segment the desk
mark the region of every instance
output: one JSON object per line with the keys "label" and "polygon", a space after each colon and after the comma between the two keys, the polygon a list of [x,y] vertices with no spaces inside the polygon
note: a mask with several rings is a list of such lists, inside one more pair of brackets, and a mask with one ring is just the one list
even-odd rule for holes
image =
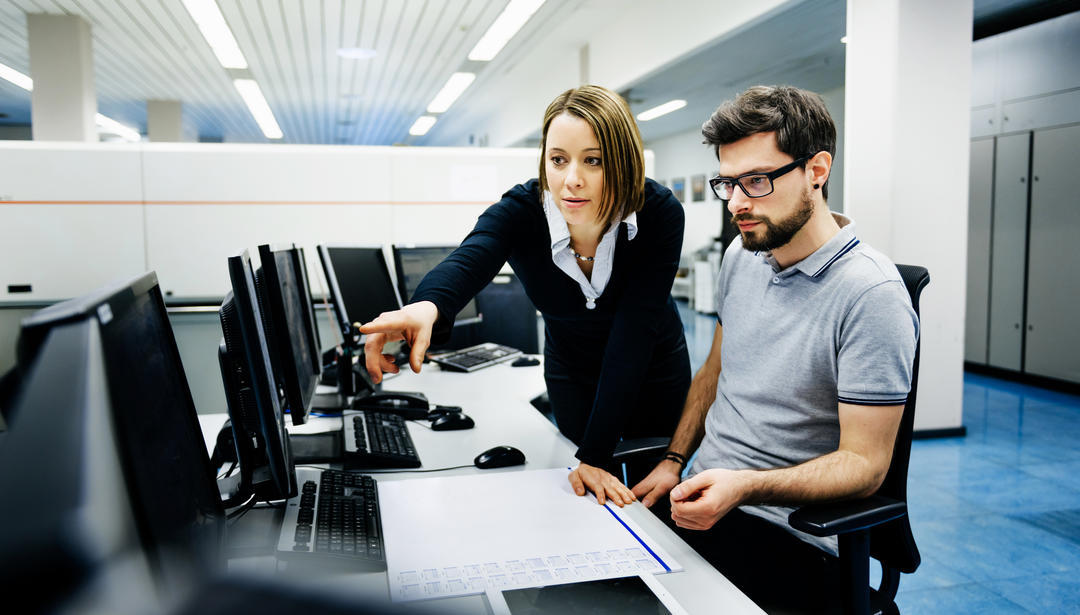
{"label": "desk", "polygon": [[[423,422],[409,422],[409,430],[423,463],[422,469],[467,465],[471,467],[424,474],[401,472],[378,473],[378,481],[407,480],[411,478],[516,471],[524,469],[559,468],[576,465],[575,446],[528,402],[545,389],[541,367],[515,367],[503,364],[468,373],[443,372],[434,364],[427,364],[420,375],[407,370],[383,383],[386,390],[424,391],[433,404],[460,405],[476,422],[475,428],[461,431],[433,432]],[[656,577],[689,613],[763,613],[753,603],[640,503],[634,503],[623,510],[632,519],[684,567],[684,571]],[[509,444],[522,450],[526,457],[526,465],[494,470],[479,470],[471,466],[473,457],[481,451],[499,444]],[[353,573],[334,579],[319,579],[349,591],[368,592],[366,596],[387,594],[385,573]],[[448,610],[477,613],[484,612],[480,595],[446,600]],[[201,415],[201,419],[208,446],[212,448],[218,429],[225,419],[225,415]],[[311,427],[303,426],[304,431],[319,429],[319,424],[335,428],[340,426],[340,418],[311,418]],[[273,565],[263,561],[254,564],[260,567]],[[433,521],[438,519],[438,511],[432,511]]]}

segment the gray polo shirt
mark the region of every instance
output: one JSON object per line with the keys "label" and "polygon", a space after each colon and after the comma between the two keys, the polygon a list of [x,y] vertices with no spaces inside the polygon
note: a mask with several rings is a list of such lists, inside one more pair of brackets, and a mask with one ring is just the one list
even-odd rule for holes
{"label": "gray polo shirt", "polygon": [[[904,403],[910,386],[918,323],[907,292],[893,262],[857,239],[853,222],[835,213],[842,230],[809,257],[782,270],[769,253],[750,253],[737,237],[724,254],[717,286],[717,313],[723,332],[717,396],[706,417],[706,431],[691,471],[695,474],[709,468],[766,469],[792,466],[837,450],[839,441],[838,402],[882,407]],[[802,539],[835,554],[835,539],[821,539],[797,531],[786,523],[792,508],[776,506],[743,506],[742,510],[781,525]]]}

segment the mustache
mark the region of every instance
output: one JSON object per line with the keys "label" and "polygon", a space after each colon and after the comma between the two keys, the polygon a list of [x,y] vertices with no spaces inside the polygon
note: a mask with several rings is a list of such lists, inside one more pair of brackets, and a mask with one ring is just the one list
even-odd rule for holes
{"label": "mustache", "polygon": [[747,213],[742,213],[733,215],[731,219],[731,223],[734,224],[740,222],[764,222],[764,219],[755,217]]}

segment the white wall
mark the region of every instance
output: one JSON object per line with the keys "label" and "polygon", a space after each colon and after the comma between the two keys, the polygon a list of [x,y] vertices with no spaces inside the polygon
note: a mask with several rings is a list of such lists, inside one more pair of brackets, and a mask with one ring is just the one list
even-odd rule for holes
{"label": "white wall", "polygon": [[[316,293],[322,280],[315,244],[458,243],[473,226],[478,215],[510,187],[535,176],[538,159],[536,149],[419,148],[208,144],[95,144],[0,142],[0,302],[56,300],[84,294],[110,281],[156,270],[164,291],[176,297],[222,297],[229,287],[225,263],[227,256],[263,243],[297,243],[305,248]],[[9,284],[32,284],[32,294],[9,294]]]}
{"label": "white wall", "polygon": [[932,280],[922,297],[922,356],[915,427],[920,430],[956,428],[962,424],[962,379],[965,300],[971,69],[972,0],[848,0],[848,44],[846,62],[845,207],[857,224],[859,238],[889,256],[894,262],[927,266]]}

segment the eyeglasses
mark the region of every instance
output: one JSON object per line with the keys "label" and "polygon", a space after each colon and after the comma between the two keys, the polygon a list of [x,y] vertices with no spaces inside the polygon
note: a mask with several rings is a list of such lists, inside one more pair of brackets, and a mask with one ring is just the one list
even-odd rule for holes
{"label": "eyeglasses", "polygon": [[720,200],[729,201],[734,195],[735,185],[739,186],[747,197],[756,198],[767,196],[774,191],[773,181],[801,165],[813,156],[807,155],[773,171],[764,173],[757,172],[745,174],[734,178],[717,176],[709,180],[711,188]]}

